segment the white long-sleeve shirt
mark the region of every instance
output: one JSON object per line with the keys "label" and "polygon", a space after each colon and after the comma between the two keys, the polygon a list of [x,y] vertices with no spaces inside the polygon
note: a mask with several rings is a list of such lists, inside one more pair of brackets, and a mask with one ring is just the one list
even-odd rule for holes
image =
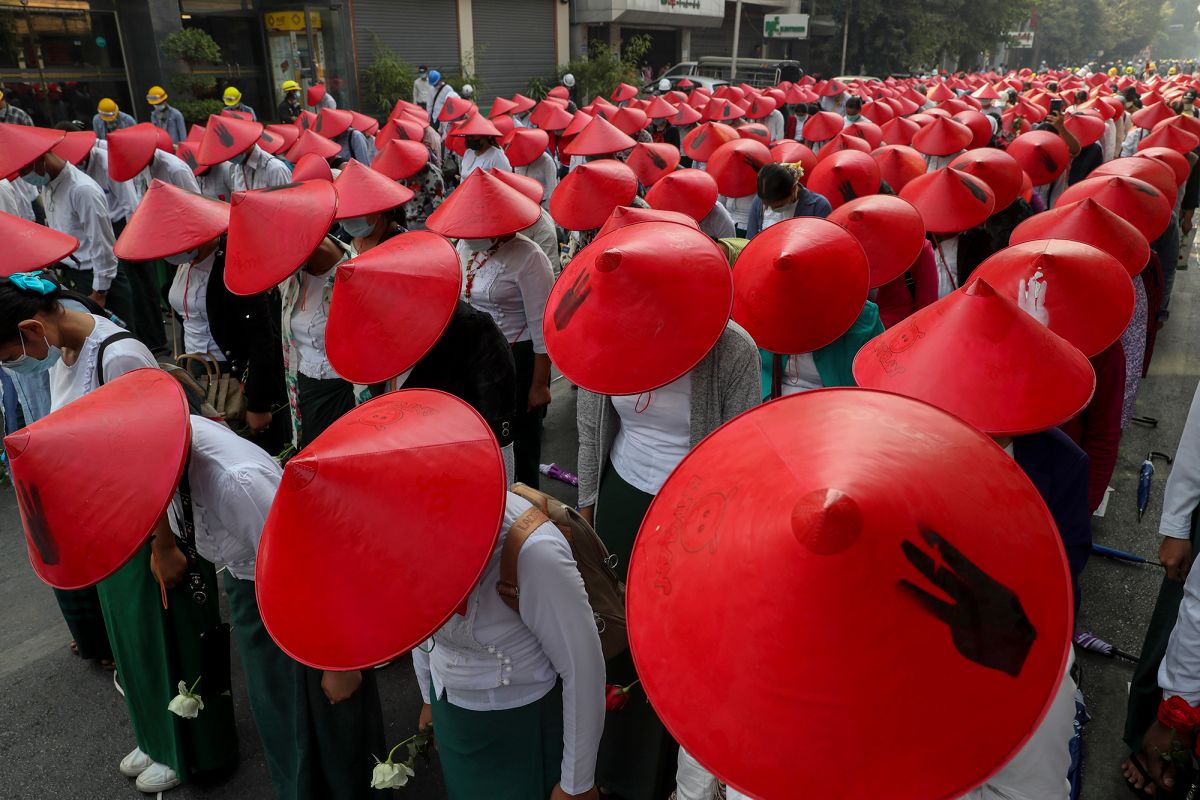
{"label": "white long-sleeve shirt", "polygon": [[1160,535],[1173,538],[1184,539],[1190,538],[1192,514],[1200,503],[1200,386],[1198,386],[1193,398],[1184,428],[1179,441],[1170,474],[1167,480],[1159,529]]}
{"label": "white long-sleeve shirt", "polygon": [[546,209],[542,209],[540,219],[527,229],[520,231],[522,235],[530,239],[542,249],[550,263],[553,272],[557,275],[561,268],[561,253],[557,235],[556,225]]}
{"label": "white long-sleeve shirt", "polygon": [[432,108],[429,109],[430,114],[431,124],[438,125],[438,117],[446,101],[450,98],[459,98],[458,94],[448,83],[443,86],[432,88],[431,97]]}
{"label": "white long-sleeve shirt", "polygon": [[140,201],[142,193],[134,181],[113,181],[109,175],[108,165],[107,140],[98,140],[91,149],[85,169],[86,174],[93,179],[104,192],[109,209],[110,222],[116,223],[128,219],[133,213]]}
{"label": "white long-sleeve shirt", "polygon": [[542,185],[543,193],[541,204],[544,209],[548,209],[551,197],[558,183],[557,165],[548,152],[543,152],[536,160],[529,164],[524,166],[513,168],[514,173],[534,178]]}
{"label": "white long-sleeve shirt", "polygon": [[783,139],[785,132],[785,120],[781,112],[777,109],[771,111],[763,121],[767,128],[769,133],[770,139],[773,142]]}
{"label": "white long-sleeve shirt", "polygon": [[432,99],[433,89],[426,76],[421,76],[414,81],[413,90],[413,103],[427,107],[427,110]]}
{"label": "white long-sleeve shirt", "polygon": [[149,179],[157,179],[183,189],[196,193],[200,193],[200,186],[193,172],[186,162],[174,155],[160,149],[155,149],[153,158],[147,168]]}
{"label": "white long-sleeve shirt", "polygon": [[414,667],[424,702],[430,702],[431,692],[460,708],[476,711],[508,710],[532,704],[550,692],[561,677],[563,684],[563,750],[560,785],[567,794],[579,794],[593,787],[597,751],[604,721],[604,692],[605,670],[600,642],[584,586],[566,539],[551,523],[544,523],[531,534],[521,548],[518,563],[520,614],[516,615],[495,590],[500,576],[500,557],[507,532],[531,504],[509,492],[500,537],[486,570],[468,599],[466,616],[456,614],[426,643],[412,652]]}
{"label": "white long-sleeve shirt", "polygon": [[1138,146],[1141,140],[1151,132],[1143,128],[1134,127],[1129,132],[1125,138],[1121,146],[1120,157],[1127,157],[1133,156],[1137,151]]}
{"label": "white long-sleeve shirt", "polygon": [[0,177],[0,211],[25,219],[32,221],[33,215],[31,206],[13,183],[6,179]]}
{"label": "white long-sleeve shirt", "polygon": [[109,215],[109,207],[103,191],[95,181],[69,163],[65,164],[61,172],[43,190],[42,197],[47,216],[47,225],[53,229],[75,236],[81,242],[74,254],[79,269],[93,272],[93,291],[108,291],[117,273],[117,260],[113,252],[115,238]]}
{"label": "white long-sleeve shirt", "polygon": [[243,179],[244,188],[250,190],[260,189],[286,185],[292,181],[291,170],[284,160],[273,157],[257,145],[253,145],[240,171]]}
{"label": "white long-sleeve shirt", "polygon": [[498,147],[493,146],[486,149],[481,153],[477,153],[473,150],[468,148],[462,157],[460,174],[464,180],[475,169],[497,169],[512,172],[513,168],[504,152]]}
{"label": "white long-sleeve shirt", "polygon": [[209,167],[198,179],[202,193],[206,196],[223,201],[229,202],[234,192],[245,189],[241,184],[243,179],[240,168],[226,161]]}
{"label": "white long-sleeve shirt", "polygon": [[542,331],[542,321],[547,300],[554,283],[553,269],[547,256],[537,244],[520,233],[491,253],[473,252],[463,240],[457,246],[463,271],[463,299],[475,308],[490,315],[510,344],[531,340],[534,353],[542,355],[547,353]]}

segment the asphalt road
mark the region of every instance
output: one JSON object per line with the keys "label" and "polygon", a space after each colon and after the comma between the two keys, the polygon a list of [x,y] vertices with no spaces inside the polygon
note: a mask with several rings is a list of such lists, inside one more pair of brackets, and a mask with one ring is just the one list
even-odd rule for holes
{"label": "asphalt road", "polygon": [[[78,800],[114,800],[143,796],[117,770],[118,761],[135,745],[123,701],[113,688],[112,676],[73,657],[66,646],[69,636],[50,590],[37,580],[28,565],[13,495],[6,487],[0,492],[0,800],[38,800],[69,797]],[[1177,279],[1170,322],[1160,335],[1152,369],[1139,398],[1137,413],[1159,418],[1157,429],[1133,425],[1125,434],[1105,518],[1093,520],[1095,541],[1151,558],[1157,553],[1156,527],[1169,466],[1158,463],[1150,509],[1142,524],[1135,520],[1137,472],[1147,450],[1174,452],[1200,372],[1200,314],[1193,310],[1200,288],[1200,278],[1194,268]],[[1084,800],[1105,800],[1126,796],[1117,766],[1126,753],[1121,738],[1130,665],[1083,653],[1084,691],[1093,719],[1086,729]],[[1137,653],[1161,575],[1157,570],[1093,558],[1084,575],[1083,627],[1127,651]],[[185,786],[169,794],[179,800],[237,800],[273,797],[256,733],[250,718],[240,666],[234,658],[234,694],[241,751],[241,767],[228,783],[206,790]],[[406,738],[414,728],[420,701],[407,657],[378,673],[390,743]],[[561,379],[554,384],[543,459],[573,470],[575,462],[574,391]],[[436,766],[423,769],[398,796],[410,800],[438,800],[444,796]],[[569,502],[575,501],[572,488],[545,478],[542,485]]]}

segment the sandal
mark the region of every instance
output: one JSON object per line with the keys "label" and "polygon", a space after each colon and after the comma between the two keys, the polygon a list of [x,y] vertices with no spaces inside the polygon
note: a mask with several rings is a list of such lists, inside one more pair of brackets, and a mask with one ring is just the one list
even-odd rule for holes
{"label": "sandal", "polygon": [[[1155,782],[1151,777],[1148,769],[1143,762],[1139,753],[1131,753],[1128,758],[1128,762],[1134,766],[1147,784],[1140,789],[1136,787],[1126,778],[1126,786],[1135,796],[1144,800],[1151,798],[1155,800],[1181,800],[1187,796],[1193,780],[1187,771],[1176,775],[1176,784],[1174,789],[1169,790]],[[1153,792],[1148,791],[1151,786],[1156,790]]]}

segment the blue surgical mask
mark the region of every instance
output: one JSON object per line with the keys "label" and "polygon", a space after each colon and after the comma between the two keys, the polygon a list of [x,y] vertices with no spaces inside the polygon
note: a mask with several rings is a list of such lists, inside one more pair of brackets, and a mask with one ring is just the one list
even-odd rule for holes
{"label": "blue surgical mask", "polygon": [[48,185],[50,181],[50,176],[47,174],[42,174],[32,171],[27,174],[22,176],[20,178],[30,185],[39,187]]}
{"label": "blue surgical mask", "polygon": [[22,356],[12,362],[0,362],[0,366],[14,373],[28,375],[39,373],[50,369],[61,357],[61,349],[55,346],[50,345],[47,339],[45,339],[48,350],[47,355],[43,358],[36,358],[28,354],[25,348],[23,334],[21,338]]}
{"label": "blue surgical mask", "polygon": [[193,263],[198,254],[198,248],[181,253],[165,256],[164,260],[173,265],[178,266],[188,263]]}
{"label": "blue surgical mask", "polygon": [[367,217],[355,217],[343,219],[339,222],[348,235],[355,238],[362,238],[368,236],[374,231],[375,225],[369,221]]}

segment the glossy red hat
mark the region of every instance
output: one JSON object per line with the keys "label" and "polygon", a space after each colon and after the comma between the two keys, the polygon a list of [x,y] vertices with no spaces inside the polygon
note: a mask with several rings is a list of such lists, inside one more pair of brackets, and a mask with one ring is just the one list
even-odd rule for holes
{"label": "glossy red hat", "polygon": [[90,131],[72,131],[67,133],[60,143],[53,147],[52,152],[69,163],[77,165],[90,153],[97,140],[96,133]]}
{"label": "glossy red hat", "polygon": [[[753,408],[711,434],[684,458],[652,501],[633,548],[626,588],[631,655],[650,702],[674,738],[721,780],[753,797],[930,800],[963,796],[1002,766],[1034,732],[1061,685],[1072,633],[1070,579],[1053,518],[1021,467],[985,436],[929,405],[888,393],[827,388]],[[870,769],[862,769],[862,753],[844,745],[860,736],[865,724],[887,747],[873,749]],[[989,731],[969,748],[962,748],[962,719],[974,720]],[[715,687],[748,686],[748,691],[719,691]],[[797,769],[800,759],[821,769]]]}
{"label": "glossy red hat", "polygon": [[616,207],[629,205],[637,193],[638,184],[636,176],[628,166],[618,161],[607,159],[580,164],[560,182],[551,197],[549,207],[550,214],[558,224],[569,230],[584,231],[599,228]]}
{"label": "glossy red hat", "polygon": [[706,162],[719,147],[728,142],[741,139],[735,128],[716,122],[706,122],[690,131],[683,137],[682,146],[685,155],[697,162]]}
{"label": "glossy red hat", "polygon": [[603,117],[597,115],[566,145],[561,149],[564,154],[572,156],[605,155],[619,152],[632,148],[636,142]]}
{"label": "glossy red hat", "polygon": [[326,87],[322,84],[315,84],[308,87],[306,91],[306,95],[307,105],[315,107],[324,97],[326,93]]}
{"label": "glossy red hat", "polygon": [[645,112],[639,109],[630,107],[624,107],[617,111],[611,118],[613,125],[622,132],[630,136],[635,136],[637,132],[647,127],[649,123],[649,117]]}
{"label": "glossy red hat", "polygon": [[702,114],[705,120],[717,122],[727,122],[745,117],[745,111],[736,103],[729,98],[721,99],[714,98],[704,106]]}
{"label": "glossy red hat", "polygon": [[228,236],[225,275],[226,286],[234,294],[251,295],[263,292],[281,283],[305,263],[326,236],[336,213],[337,195],[332,183],[322,180],[312,180],[261,190],[235,193],[232,198]]}
{"label": "glossy red hat", "polygon": [[428,164],[430,153],[422,141],[393,139],[387,143],[379,154],[372,162],[372,168],[394,180],[403,180],[413,176]]}
{"label": "glossy red hat", "polygon": [[723,144],[717,148],[707,162],[705,169],[716,181],[719,193],[729,197],[743,197],[754,194],[756,190],[758,173],[761,168],[773,161],[770,150],[760,142],[748,139],[740,139]]}
{"label": "glossy red hat", "polygon": [[865,252],[853,235],[837,224],[821,218],[799,217],[778,222],[752,238],[738,257],[734,276],[735,294],[733,319],[745,328],[760,347],[776,353],[795,354],[812,352],[836,340],[848,330],[861,313],[868,296],[869,266]]}
{"label": "glossy red hat", "polygon": [[312,180],[323,180],[331,182],[335,179],[331,167],[327,160],[316,153],[309,152],[300,157],[293,168],[292,175],[292,182],[298,182]]}
{"label": "glossy red hat", "polygon": [[1176,186],[1182,186],[1189,176],[1191,165],[1185,155],[1169,148],[1153,146],[1138,150],[1134,157],[1151,158],[1168,166],[1175,174]]}
{"label": "glossy red hat", "polygon": [[1149,130],[1162,121],[1170,119],[1177,115],[1165,103],[1160,101],[1146,106],[1134,112],[1131,116],[1132,123],[1140,128]]}
{"label": "glossy red hat", "polygon": [[459,257],[453,245],[445,238],[429,231],[415,231],[399,235],[339,266],[334,283],[326,336],[326,347],[331,366],[341,377],[354,383],[366,385],[387,381],[412,368],[430,351],[442,335],[452,318],[462,281]]}
{"label": "glossy red hat", "polygon": [[847,151],[856,151],[866,154],[871,153],[871,147],[866,140],[850,134],[844,130],[820,146],[817,156],[818,162],[825,160],[840,152]]}
{"label": "glossy red hat", "polygon": [[150,261],[190,250],[214,240],[228,229],[230,218],[230,204],[154,179],[115,243],[113,251],[118,258],[127,261]]}
{"label": "glossy red hat", "polygon": [[621,82],[613,91],[609,98],[615,103],[628,101],[637,96],[638,92],[637,88],[629,84]]}
{"label": "glossy red hat", "polygon": [[176,146],[176,155],[188,165],[194,175],[199,176],[205,174],[211,167],[200,165],[197,159],[198,150],[198,146],[195,142],[183,141]]}
{"label": "glossy red hat", "polygon": [[158,138],[157,127],[147,122],[110,132],[106,138],[108,150],[108,171],[110,179],[120,182],[129,181],[149,165],[157,148]]}
{"label": "glossy red hat", "polygon": [[[1102,175],[1086,179],[1069,187],[1057,200],[1057,205],[1063,205],[1090,198],[1135,226],[1148,242],[1153,242],[1165,231],[1171,219],[1173,204],[1156,188],[1143,180],[1119,175]],[[1135,159],[1120,159],[1120,161],[1132,161]]]}
{"label": "glossy red hat", "polygon": [[986,147],[991,141],[993,134],[992,124],[988,116],[978,110],[968,109],[955,114],[952,119],[968,127],[972,134],[972,141],[967,145],[968,149]]}
{"label": "glossy red hat", "polygon": [[511,113],[517,115],[530,111],[535,107],[536,103],[533,99],[518,92],[514,94],[512,99],[514,106]]}
{"label": "glossy red hat", "polygon": [[1089,174],[1089,178],[1115,175],[1135,178],[1149,184],[1158,190],[1173,208],[1175,204],[1180,187],[1176,184],[1174,170],[1164,162],[1156,159],[1130,158],[1118,158],[1100,165]]}
{"label": "glossy red hat", "polygon": [[257,122],[238,119],[222,115],[210,115],[205,130],[204,137],[201,141],[197,157],[198,163],[209,166],[223,162],[246,151],[258,141],[263,130],[263,125]]}
{"label": "glossy red hat", "polygon": [[[429,389],[411,389],[385,394],[348,411],[287,464],[259,544],[255,581],[262,619],[270,635],[291,658],[318,669],[352,670],[366,668],[392,660],[428,639],[464,604],[491,560],[502,522],[506,499],[503,460],[494,434],[478,412],[454,396]],[[470,498],[470,502],[449,502],[454,498]]]}
{"label": "glossy red hat", "polygon": [[808,177],[807,188],[825,197],[834,209],[851,200],[878,193],[881,183],[881,173],[878,165],[869,154],[853,150],[843,150],[819,162]]}
{"label": "glossy red hat", "polygon": [[902,190],[908,183],[926,173],[927,164],[923,156],[911,147],[904,145],[887,145],[872,152],[871,155],[879,166],[882,179],[896,192]]}
{"label": "glossy red hat", "polygon": [[446,99],[436,118],[440,122],[452,122],[460,119],[475,110],[475,106],[471,101],[461,98],[455,97],[451,97]]}
{"label": "glossy red hat", "polygon": [[866,344],[854,359],[854,376],[859,386],[889,391],[929,402],[952,413],[987,434],[995,436],[1013,436],[1045,430],[1073,418],[1091,400],[1096,378],[1085,355],[981,280],[975,278],[963,288],[922,309]]}
{"label": "glossy red hat", "polygon": [[926,174],[908,183],[900,193],[901,197],[914,205],[921,214],[928,231],[938,234],[952,234],[968,230],[981,224],[993,213],[995,202],[994,193],[982,180],[952,168],[942,168]]}
{"label": "glossy red hat", "polygon": [[512,133],[505,147],[505,153],[512,167],[526,166],[532,163],[545,153],[549,144],[549,136],[546,131],[536,128],[516,128]]}
{"label": "glossy red hat", "polygon": [[648,143],[638,142],[625,163],[633,170],[641,184],[648,187],[653,185],[660,179],[673,171],[679,166],[681,155],[677,146],[667,143]]}
{"label": "glossy red hat", "polygon": [[13,175],[36,159],[60,145],[66,135],[65,131],[8,123],[0,123],[0,177]]}
{"label": "glossy red hat", "polygon": [[670,123],[677,126],[689,125],[699,121],[702,117],[701,113],[691,105],[685,102],[680,102],[677,107],[677,112],[673,117],[669,118]]}
{"label": "glossy red hat", "polygon": [[646,202],[654,209],[678,212],[686,215],[696,221],[704,219],[713,209],[717,201],[719,192],[715,179],[709,173],[696,169],[688,168],[674,171],[663,177],[646,194]]}
{"label": "glossy red hat", "polygon": [[1105,132],[1105,120],[1096,112],[1079,111],[1066,114],[1064,118],[1065,129],[1074,136],[1081,147],[1086,147],[1098,141]]}
{"label": "glossy red hat", "polygon": [[808,175],[815,167],[818,162],[817,157],[807,145],[789,140],[783,140],[771,148],[772,157],[777,163],[794,164],[800,164],[804,174],[800,178],[802,184],[806,184]]}
{"label": "glossy red hat", "polygon": [[1153,147],[1161,147],[1169,149],[1181,154],[1186,154],[1192,152],[1200,145],[1200,138],[1193,134],[1180,128],[1168,125],[1155,130],[1143,138],[1136,147],[1139,151]]}
{"label": "glossy red hat", "polygon": [[1070,155],[1066,142],[1055,132],[1036,130],[1022,134],[1012,141],[1007,149],[1008,154],[1015,158],[1020,166],[1030,177],[1035,186],[1049,184],[1065,171],[1070,161]]}
{"label": "glossy red hat", "polygon": [[530,121],[539,128],[549,131],[556,131],[565,130],[572,120],[573,115],[557,104],[543,101],[535,108],[530,117]]}
{"label": "glossy red hat", "polygon": [[338,201],[335,219],[344,219],[377,213],[403,205],[414,197],[414,192],[396,181],[351,158],[342,168],[334,183]]}
{"label": "glossy red hat", "polygon": [[596,239],[619,229],[646,222],[668,222],[682,224],[692,228],[698,229],[698,223],[690,217],[678,212],[627,206],[621,206],[615,209],[596,234]]}
{"label": "glossy red hat", "polygon": [[80,243],[76,237],[24,219],[8,213],[0,212],[0,242],[4,243],[5,257],[0,263],[0,277],[6,277],[16,273],[30,272],[57,264],[76,250]]}
{"label": "glossy red hat", "polygon": [[881,125],[884,143],[890,145],[899,145],[910,146],[915,135],[921,128],[918,123],[904,117],[897,117]]}
{"label": "glossy red hat", "polygon": [[655,96],[650,101],[645,110],[648,117],[652,119],[669,119],[673,117],[678,113],[679,109],[661,96]]}
{"label": "glossy red hat", "polygon": [[[69,590],[90,587],[116,572],[145,544],[176,491],[189,449],[188,405],[179,382],[159,369],[137,369],[111,381],[4,439],[24,529],[29,559],[38,578],[55,588]],[[89,479],[88,499],[83,500],[64,477],[77,469],[81,459],[107,465]]]}
{"label": "glossy red hat", "polygon": [[489,112],[488,117],[493,119],[506,114],[511,114],[516,105],[513,101],[503,97],[498,97],[494,99]]}
{"label": "glossy red hat", "polygon": [[488,171],[475,169],[468,176],[427,219],[426,228],[451,238],[487,238],[515,233],[529,227],[540,218],[541,210],[539,205]]}
{"label": "glossy red hat", "polygon": [[1013,245],[992,255],[972,273],[972,279],[984,280],[998,292],[1017,303],[1019,283],[1040,275],[1046,284],[1044,307],[1047,314],[1047,327],[1073,345],[1089,358],[1100,353],[1118,339],[1129,324],[1134,312],[1135,295],[1130,275],[1119,261],[1104,251],[1090,245],[1063,239],[1050,239]]}
{"label": "glossy red hat", "polygon": [[351,127],[361,132],[366,136],[374,136],[378,131],[380,126],[378,120],[354,110],[349,110],[351,117]]}
{"label": "glossy red hat", "polygon": [[1091,198],[1086,198],[1077,202],[1056,205],[1053,209],[1033,216],[1020,223],[1010,234],[1009,245],[1048,239],[1064,239],[1090,245],[1104,251],[1118,260],[1130,276],[1136,276],[1147,266],[1150,254],[1149,244],[1135,226]]}
{"label": "glossy red hat", "polygon": [[697,365],[717,342],[728,322],[733,292],[730,265],[723,251],[713,240],[695,228],[672,222],[650,222],[624,227],[593,241],[566,266],[552,289],[542,322],[548,355],[568,379],[585,390],[608,395],[626,395],[652,391],[677,379]]}
{"label": "glossy red hat", "polygon": [[277,142],[278,146],[272,154],[276,154],[288,150],[300,136],[301,131],[296,125],[276,124],[268,124],[260,138],[260,145],[267,149],[263,140],[270,134]]}
{"label": "glossy red hat", "polygon": [[802,128],[802,135],[805,140],[811,142],[821,142],[829,139],[844,129],[844,119],[834,112],[820,111],[809,116]]}
{"label": "glossy red hat", "polygon": [[933,156],[947,156],[963,150],[971,144],[974,137],[971,129],[964,124],[945,117],[936,117],[933,122],[918,130],[913,136],[911,146],[919,152]]}
{"label": "glossy red hat", "polygon": [[954,159],[949,166],[981,180],[992,190],[995,200],[993,213],[997,213],[1009,207],[1019,195],[1025,174],[1016,160],[1005,152],[994,148],[978,148],[966,152]]}
{"label": "glossy red hat", "polygon": [[859,121],[846,126],[843,130],[843,133],[866,141],[870,150],[877,148],[882,145],[882,130],[877,124],[865,119],[860,119]]}
{"label": "glossy red hat", "polygon": [[307,154],[315,154],[324,159],[332,158],[340,154],[342,150],[342,146],[328,139],[312,130],[304,130],[293,146],[287,151],[286,159],[294,164],[303,156]]}
{"label": "glossy red hat", "polygon": [[919,212],[908,202],[897,197],[886,195],[870,195],[851,200],[833,211],[827,218],[849,231],[862,247],[867,257],[870,271],[869,288],[876,288],[890,282],[905,273],[914,263],[920,254],[925,242],[925,228]]}
{"label": "glossy red hat", "polygon": [[484,117],[480,114],[476,113],[470,115],[465,119],[452,127],[449,132],[450,137],[460,136],[499,137],[503,136],[503,131],[498,128],[495,122]]}

